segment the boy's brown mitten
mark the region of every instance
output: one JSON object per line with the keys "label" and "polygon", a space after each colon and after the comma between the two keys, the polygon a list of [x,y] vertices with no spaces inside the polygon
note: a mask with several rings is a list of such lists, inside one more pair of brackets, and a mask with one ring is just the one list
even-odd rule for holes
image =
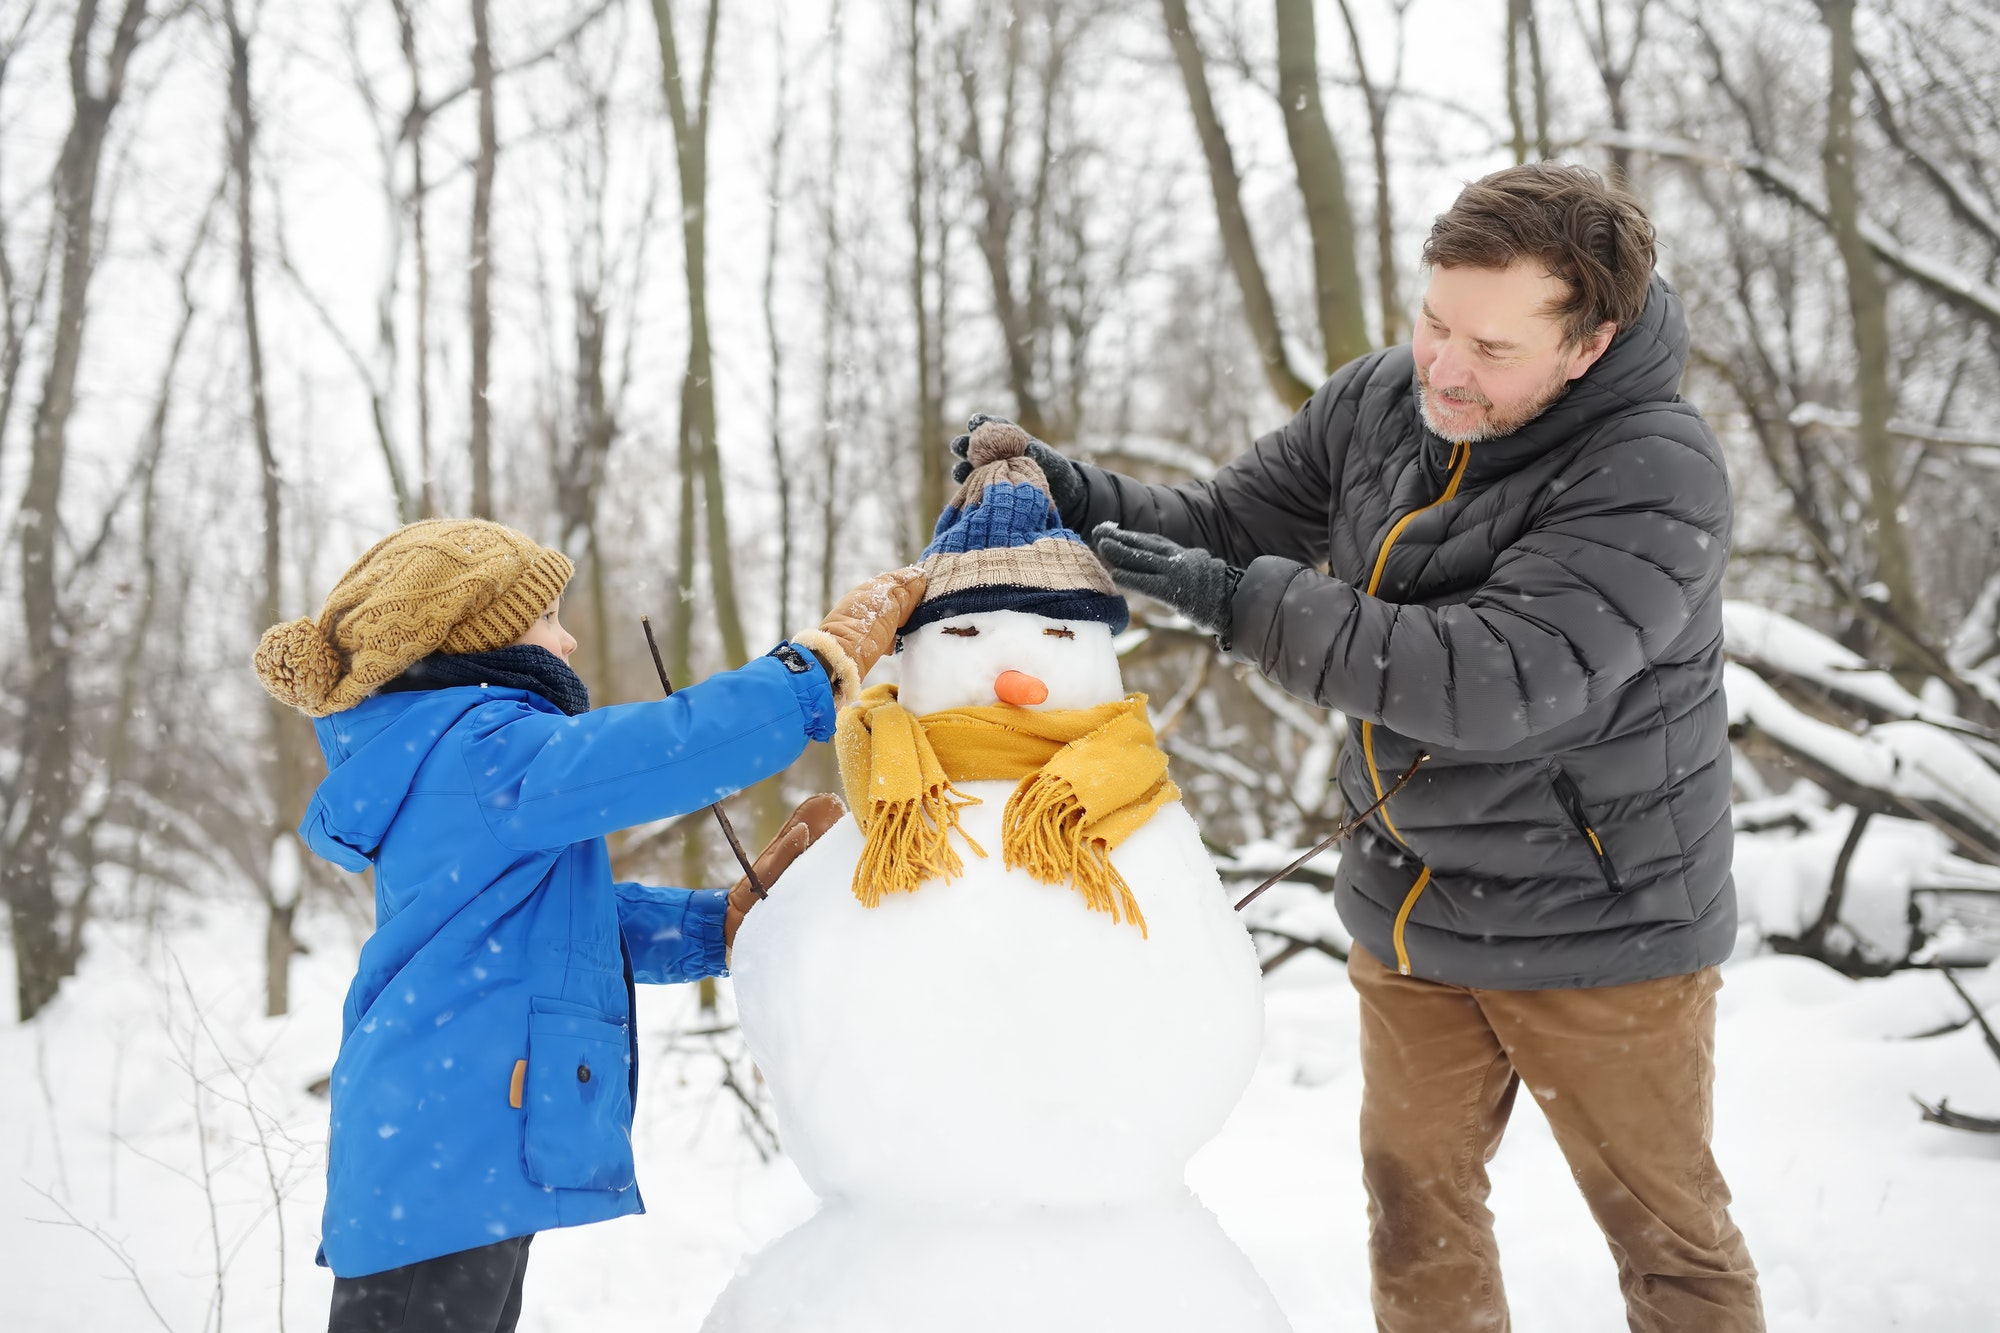
{"label": "boy's brown mitten", "polygon": [[796,634],[793,641],[821,656],[834,682],[837,705],[851,704],[860,692],[860,681],[893,645],[898,631],[923,598],[928,581],[920,567],[912,566],[884,573],[861,584],[839,600],[817,629]]}
{"label": "boy's brown mitten", "polygon": [[[846,814],[844,805],[836,795],[821,793],[808,798],[795,809],[779,832],[760,852],[753,864],[758,878],[768,892],[794,860]],[[746,877],[738,880],[729,892],[723,928],[725,948],[731,948],[741,923],[758,900]]]}

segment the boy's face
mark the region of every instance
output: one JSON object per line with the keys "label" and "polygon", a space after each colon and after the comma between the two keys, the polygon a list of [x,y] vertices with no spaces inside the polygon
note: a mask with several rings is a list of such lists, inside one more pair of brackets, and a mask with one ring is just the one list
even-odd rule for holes
{"label": "boy's face", "polygon": [[559,619],[560,597],[558,597],[524,634],[517,639],[514,646],[530,645],[542,647],[566,663],[577,648],[577,641],[561,625]]}

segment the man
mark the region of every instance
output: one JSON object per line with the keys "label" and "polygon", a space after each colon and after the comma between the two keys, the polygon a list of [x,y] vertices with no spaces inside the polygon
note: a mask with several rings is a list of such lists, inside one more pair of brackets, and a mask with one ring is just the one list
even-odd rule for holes
{"label": "man", "polygon": [[1717,968],[1734,942],[1729,757],[1721,682],[1720,586],[1731,534],[1731,498],[1721,453],[1697,410],[1676,396],[1689,345],[1680,299],[1653,271],[1653,228],[1634,201],[1582,168],[1547,162],[1502,171],[1470,185],[1434,226],[1423,255],[1429,281],[1413,341],[1343,366],[1291,421],[1204,483],[1150,486],[1037,449],[1067,524],[1089,533],[1120,584],[1170,604],[1293,694],[1347,714],[1352,729],[1338,777],[1348,807],[1363,810],[1429,756],[1344,851],[1335,886],[1337,908],[1356,942],[1348,970],[1361,1000],[1362,1137],[1377,1327],[1389,1333],[1508,1328],[1485,1173],[1523,1080],[1542,1106],[1614,1254],[1632,1330],[1733,1333],[1764,1327],[1754,1270],[1709,1148]]}

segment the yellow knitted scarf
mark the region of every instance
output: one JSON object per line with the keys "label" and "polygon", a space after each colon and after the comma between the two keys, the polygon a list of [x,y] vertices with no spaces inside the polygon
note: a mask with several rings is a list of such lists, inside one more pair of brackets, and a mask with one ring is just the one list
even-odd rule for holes
{"label": "yellow knitted scarf", "polygon": [[948,710],[919,717],[900,706],[895,685],[872,687],[839,716],[836,744],[848,801],[866,838],[852,887],[864,906],[877,907],[885,893],[914,891],[926,878],[955,878],[964,868],[948,837],[954,829],[978,857],[987,855],[960,827],[960,809],[979,802],[956,789],[954,781],[1021,779],[1002,812],[1003,862],[1049,884],[1074,883],[1088,907],[1147,930],[1139,905],[1108,854],[1180,791],[1166,776],[1167,759],[1155,741],[1141,694],[1087,709],[1039,712],[999,705]]}

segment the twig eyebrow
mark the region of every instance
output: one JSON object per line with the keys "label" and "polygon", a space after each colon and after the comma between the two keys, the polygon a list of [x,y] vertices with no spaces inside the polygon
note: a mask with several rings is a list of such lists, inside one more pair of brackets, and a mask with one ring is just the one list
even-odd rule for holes
{"label": "twig eyebrow", "polygon": [[1067,627],[1048,627],[1043,631],[1046,636],[1068,639],[1075,639],[1074,631]]}
{"label": "twig eyebrow", "polygon": [[942,634],[964,637],[977,637],[980,631],[976,626],[947,626],[942,629]]}

